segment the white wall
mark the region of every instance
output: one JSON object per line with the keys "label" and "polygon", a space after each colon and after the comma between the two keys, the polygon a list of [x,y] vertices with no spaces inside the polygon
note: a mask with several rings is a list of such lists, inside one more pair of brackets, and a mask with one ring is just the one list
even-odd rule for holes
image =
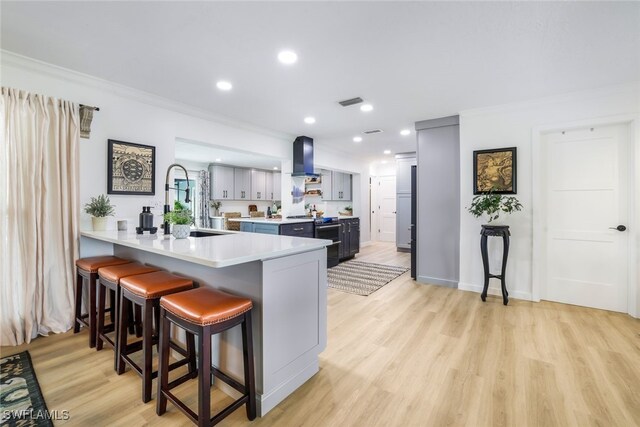
{"label": "white wall", "polygon": [[[640,85],[636,84],[571,94],[529,102],[460,112],[461,221],[460,232],[460,289],[481,291],[483,283],[483,270],[480,252],[480,227],[482,220],[473,218],[466,210],[473,198],[472,187],[473,179],[472,154],[473,150],[517,146],[517,196],[524,206],[524,210],[512,215],[508,221],[512,233],[506,280],[510,294],[515,298],[532,299],[532,132],[535,127],[610,116],[640,113]],[[493,241],[490,247],[490,264],[498,268],[501,258],[501,244]],[[640,188],[640,155],[636,154],[636,188]],[[492,280],[492,288],[499,294],[498,282]],[[640,144],[636,135],[636,149],[640,150]],[[637,214],[636,224],[640,224],[640,218]],[[636,205],[640,207],[640,200],[636,200]],[[635,211],[640,215],[640,208]]]}
{"label": "white wall", "polygon": [[[106,173],[107,138],[156,146],[156,196],[109,196],[116,207],[116,215],[120,218],[126,218],[135,223],[143,205],[152,205],[156,214],[161,214],[164,201],[163,185],[167,166],[174,161],[176,138],[205,142],[219,146],[287,159],[291,158],[293,137],[258,128],[213,115],[208,112],[96,78],[7,52],[2,50],[1,74],[3,86],[12,87],[98,107],[100,111],[94,114],[90,139],[80,139],[80,199],[83,206],[92,196],[107,192]],[[344,154],[324,151],[316,145],[316,162],[358,173],[366,170],[367,166],[355,158]],[[354,206],[362,202],[362,193],[359,188],[359,180],[354,179],[354,193]],[[82,226],[90,226],[89,218],[82,210]],[[362,240],[369,240],[368,233],[362,233]],[[283,170],[283,184],[285,180],[287,170]],[[283,192],[288,188],[283,185]]]}

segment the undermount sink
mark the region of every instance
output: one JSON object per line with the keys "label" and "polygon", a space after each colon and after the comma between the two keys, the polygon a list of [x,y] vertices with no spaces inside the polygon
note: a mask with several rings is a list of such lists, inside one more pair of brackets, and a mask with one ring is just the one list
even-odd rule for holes
{"label": "undermount sink", "polygon": [[223,235],[220,233],[211,232],[207,231],[195,230],[190,232],[190,237],[197,237],[195,238],[204,237],[209,237]]}

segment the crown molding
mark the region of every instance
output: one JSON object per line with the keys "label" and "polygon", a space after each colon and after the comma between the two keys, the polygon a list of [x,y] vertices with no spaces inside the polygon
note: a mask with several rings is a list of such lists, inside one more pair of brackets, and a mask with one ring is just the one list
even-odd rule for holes
{"label": "crown molding", "polygon": [[471,109],[461,111],[459,115],[462,117],[469,117],[497,113],[512,112],[538,106],[542,106],[572,101],[573,102],[579,102],[610,95],[633,92],[637,92],[640,98],[640,81],[629,83],[586,90],[573,92],[525,101]]}
{"label": "crown molding", "polygon": [[293,141],[294,135],[265,128],[213,113],[204,109],[173,100],[93,76],[15,53],[4,49],[0,49],[0,62],[3,66],[8,66],[28,70],[71,83],[88,86],[97,89],[131,100],[220,124],[264,135],[270,137],[287,141]]}

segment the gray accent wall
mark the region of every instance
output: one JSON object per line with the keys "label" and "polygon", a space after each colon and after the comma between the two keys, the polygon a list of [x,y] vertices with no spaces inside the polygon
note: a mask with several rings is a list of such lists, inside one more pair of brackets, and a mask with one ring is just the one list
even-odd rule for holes
{"label": "gray accent wall", "polygon": [[460,241],[460,153],[459,120],[458,116],[416,122],[417,140],[417,282],[454,287],[458,286],[459,277]]}

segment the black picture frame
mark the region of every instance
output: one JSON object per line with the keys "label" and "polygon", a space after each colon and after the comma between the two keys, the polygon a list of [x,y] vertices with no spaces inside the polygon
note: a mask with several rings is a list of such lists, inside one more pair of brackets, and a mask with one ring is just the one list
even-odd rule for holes
{"label": "black picture frame", "polygon": [[156,147],[152,146],[116,140],[108,139],[108,145],[107,168],[107,193],[115,195],[155,195],[155,168],[156,164],[155,151]]}
{"label": "black picture frame", "polygon": [[[473,194],[478,195],[490,193],[501,194],[517,194],[517,147],[502,148],[481,150],[473,151]],[[498,163],[488,171],[487,162]]]}

